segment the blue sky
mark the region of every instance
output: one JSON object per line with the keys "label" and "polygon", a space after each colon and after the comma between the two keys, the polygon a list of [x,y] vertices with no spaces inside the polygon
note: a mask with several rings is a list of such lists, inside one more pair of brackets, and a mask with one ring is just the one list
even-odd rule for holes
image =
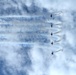
{"label": "blue sky", "polygon": [[[0,75],[76,75],[76,35],[76,6],[75,8],[76,1],[74,0],[1,0],[0,3],[1,7],[0,8],[1,9],[0,12]],[[51,26],[50,28],[51,21],[53,24],[53,29]],[[54,33],[53,36],[54,37],[51,37],[50,33]],[[53,40],[55,44],[51,45],[51,43]],[[56,43],[57,39],[60,42]],[[52,56],[52,52],[53,50],[54,54]],[[52,14],[53,18],[49,15]],[[44,11],[45,9],[45,13]],[[57,25],[58,24],[60,25]],[[59,34],[56,34],[57,33]]]}

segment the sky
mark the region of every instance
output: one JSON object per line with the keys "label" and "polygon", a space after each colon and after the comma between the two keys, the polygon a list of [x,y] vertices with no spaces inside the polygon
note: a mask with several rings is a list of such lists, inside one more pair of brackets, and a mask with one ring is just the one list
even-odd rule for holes
{"label": "sky", "polygon": [[[0,75],[76,75],[76,35],[76,6],[75,8],[76,1],[74,0],[1,0],[0,3],[1,7],[0,14]],[[53,37],[50,36],[51,32],[54,32]],[[50,28],[51,21],[53,24],[53,29],[51,26]],[[54,41],[55,40],[54,44],[52,46],[51,41]],[[46,10],[46,12],[43,11],[44,7]],[[53,18],[49,15],[52,14],[53,14]],[[33,11],[36,10],[37,12]],[[32,6],[36,5],[35,6],[35,7]],[[58,41],[58,43],[55,42]],[[54,54],[51,53],[54,52]],[[23,6],[24,4],[24,8]],[[58,24],[60,25],[57,25]]]}

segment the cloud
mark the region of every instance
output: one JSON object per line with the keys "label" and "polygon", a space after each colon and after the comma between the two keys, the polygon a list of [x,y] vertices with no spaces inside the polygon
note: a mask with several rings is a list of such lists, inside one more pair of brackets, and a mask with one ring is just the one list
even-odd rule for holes
{"label": "cloud", "polygon": [[[6,70],[8,70],[9,73],[11,73],[11,70],[14,75],[13,71],[16,71],[17,70],[17,71],[21,71],[22,70],[22,65],[24,63],[24,58],[23,55],[22,55],[17,52],[20,50],[20,46],[16,44],[14,46],[13,44],[9,44],[10,43],[6,44],[4,43],[4,44],[2,44],[0,43],[0,58],[2,58],[3,62],[6,62],[3,64],[4,65],[4,69],[3,70],[4,70],[4,73],[6,73]],[[2,70],[2,67],[1,67]],[[5,68],[6,67],[6,68]],[[5,75],[6,75],[6,74]]]}
{"label": "cloud", "polygon": [[45,1],[39,0],[40,1],[35,0],[36,4],[40,6],[40,7],[44,7],[48,9],[52,9],[50,8],[61,10],[71,10],[76,9],[75,6],[76,1],[74,0],[43,0]]}
{"label": "cloud", "polygon": [[38,45],[36,43],[33,48],[32,48],[30,52],[30,56],[32,63],[32,67],[31,65],[32,69],[32,70],[29,71],[29,75],[42,75],[43,73],[44,68],[42,67],[44,67],[43,64],[43,58],[41,52],[38,48]]}
{"label": "cloud", "polygon": [[[32,46],[34,46],[30,49],[31,50],[27,52],[27,54],[23,52],[21,48],[22,48],[22,46],[18,44],[12,43],[13,42],[8,43],[8,44],[4,42],[3,44],[0,44],[0,58],[4,59],[5,65],[10,72],[11,70],[11,73],[16,72],[13,75],[17,74],[17,71],[21,71],[25,73],[25,75],[27,71],[29,75],[45,75],[43,74],[50,75],[75,75],[76,73],[75,71],[76,67],[75,63],[76,63],[75,57],[76,57],[73,52],[74,50],[75,52],[74,48],[75,50],[74,46],[75,48],[75,37],[73,33],[71,32],[73,31],[71,27],[74,25],[72,25],[73,23],[73,16],[71,15],[71,11],[76,9],[75,5],[76,3],[76,1],[74,0],[66,0],[68,1],[64,0],[16,0],[17,4],[13,4],[13,6],[20,8],[20,11],[25,12],[22,9],[22,5],[24,4],[29,7],[31,7],[31,5],[35,3],[35,5],[39,7],[41,9],[45,8],[49,10],[54,9],[55,11],[58,10],[62,11],[62,16],[61,16],[63,20],[62,23],[63,21],[63,34],[65,34],[65,39],[63,41],[63,45],[61,45],[65,48],[63,48],[63,52],[58,52],[54,54],[56,55],[51,55],[52,49],[52,47],[47,45],[43,46],[45,45],[40,45],[36,43],[33,44]],[[21,42],[18,36],[14,35],[8,36],[7,34],[6,36],[8,39],[9,41],[9,39],[13,41],[19,41]],[[27,59],[31,61],[31,65],[29,65],[29,67],[24,64],[29,62],[24,62],[28,60]],[[26,47],[24,47],[24,50],[27,51]],[[21,37],[25,38],[25,34]],[[12,31],[13,30],[16,28],[12,27]],[[70,47],[71,45],[72,47],[72,48]],[[11,1],[10,3],[12,3]],[[9,7],[8,5],[7,7]],[[72,49],[73,47],[74,49]],[[28,57],[29,55],[29,59]]]}

